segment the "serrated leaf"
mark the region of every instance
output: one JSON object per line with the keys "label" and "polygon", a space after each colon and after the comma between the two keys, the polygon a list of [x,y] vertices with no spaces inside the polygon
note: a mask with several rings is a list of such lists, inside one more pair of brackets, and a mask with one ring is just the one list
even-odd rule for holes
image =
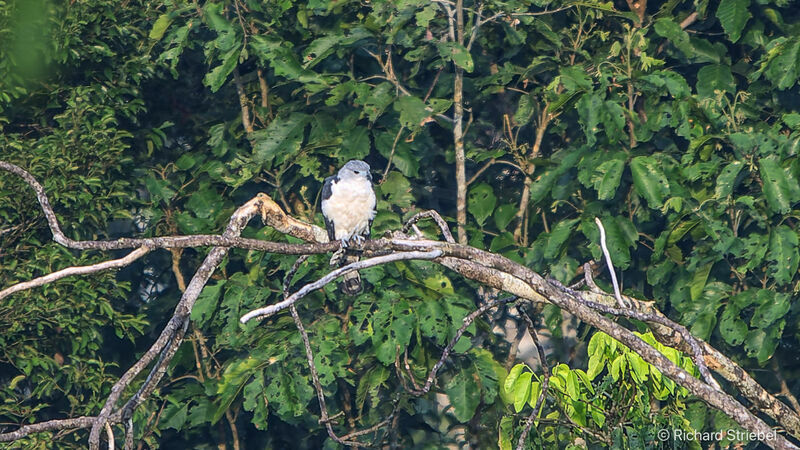
{"label": "serrated leaf", "polygon": [[800,254],[798,254],[798,237],[796,232],[786,225],[780,225],[772,231],[770,238],[770,250],[768,257],[773,263],[771,266],[771,273],[778,285],[784,285],[790,283],[797,273],[800,260]]}
{"label": "serrated leaf", "polygon": [[742,161],[733,161],[724,168],[716,180],[715,193],[715,197],[719,199],[727,198],[732,192],[738,175],[744,165]]}
{"label": "serrated leaf", "polygon": [[594,171],[592,175],[593,188],[598,192],[598,198],[601,200],[610,200],[615,196],[617,187],[619,186],[624,167],[624,161],[615,158],[614,160],[606,161],[599,165]]}
{"label": "serrated leaf", "polygon": [[252,137],[254,142],[253,151],[254,160],[260,164],[270,165],[279,154],[283,160],[298,151],[304,129],[310,117],[301,113],[293,113],[287,117],[276,117],[265,130],[254,133]]}
{"label": "serrated leaf", "polygon": [[216,67],[203,78],[203,83],[210,88],[212,92],[217,92],[227,79],[227,78],[236,66],[241,49],[240,45],[235,47],[227,52],[223,58],[222,63]]}
{"label": "serrated leaf", "polygon": [[715,90],[731,93],[735,92],[735,82],[730,67],[719,64],[711,64],[702,67],[697,74],[697,78],[696,89],[699,96],[713,98],[715,97]]}
{"label": "serrated leaf", "polygon": [[732,43],[739,40],[742,31],[744,27],[751,15],[748,10],[750,4],[750,0],[721,0],[717,11],[716,16]]}
{"label": "serrated leaf", "polygon": [[665,175],[661,170],[658,161],[651,157],[647,156],[639,156],[632,159],[630,166],[635,187],[637,192],[646,199],[649,207],[653,209],[660,209],[663,204],[664,198],[670,193],[669,183]]}
{"label": "serrated leaf", "polygon": [[771,210],[777,213],[787,213],[791,208],[792,204],[799,200],[800,194],[797,182],[789,171],[783,169],[775,156],[765,157],[759,160],[759,171],[763,184],[763,191]]}

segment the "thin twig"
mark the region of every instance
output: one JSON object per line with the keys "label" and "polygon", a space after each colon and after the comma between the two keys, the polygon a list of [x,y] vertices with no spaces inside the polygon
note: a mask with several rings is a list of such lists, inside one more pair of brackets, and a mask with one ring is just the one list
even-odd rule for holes
{"label": "thin twig", "polygon": [[407,221],[402,229],[403,233],[407,233],[412,225],[424,218],[432,218],[439,227],[447,243],[455,243],[454,238],[446,222],[436,210],[428,210],[416,214]]}
{"label": "thin twig", "polygon": [[404,129],[404,126],[401,126],[396,135],[391,148],[386,167],[384,171],[381,180],[385,180],[389,171],[391,167],[394,154],[401,135]]}
{"label": "thin twig", "polygon": [[444,349],[440,358],[434,365],[430,371],[425,383],[422,389],[410,391],[414,395],[419,396],[423,395],[430,391],[437,374],[464,333],[474,320],[489,310],[498,306],[515,301],[519,298],[513,296],[495,300],[482,306],[464,318],[462,325],[457,331],[455,335]]}
{"label": "thin twig", "polygon": [[623,308],[629,308],[630,306],[622,298],[619,285],[609,251],[606,244],[606,235],[605,230],[600,219],[595,216],[595,220],[600,232],[600,243],[612,281],[615,297],[617,300],[619,306]]}
{"label": "thin twig", "polygon": [[[310,343],[310,339],[294,304],[290,304],[289,310],[297,328],[301,335],[304,344],[308,365],[319,404],[320,408],[320,423],[324,424],[329,435],[333,440],[342,445],[356,447],[363,447],[368,445],[357,441],[348,441],[347,439],[369,433],[372,429],[351,433],[344,437],[339,437],[334,431],[331,424],[333,417],[329,417],[323,390],[314,361],[313,352]],[[303,255],[297,259],[285,276],[283,284],[283,293],[284,299],[289,299],[289,289],[292,278],[301,265],[308,259],[308,255]],[[383,421],[373,429],[381,428],[382,424],[389,422]]]}

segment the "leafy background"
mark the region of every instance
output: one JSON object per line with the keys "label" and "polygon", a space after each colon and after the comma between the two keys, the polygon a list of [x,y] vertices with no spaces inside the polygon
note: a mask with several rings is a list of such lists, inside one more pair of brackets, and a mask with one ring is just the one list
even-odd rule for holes
{"label": "leafy background", "polygon": [[[353,2],[276,0],[73,2],[0,0],[0,155],[42,180],[69,237],[80,239],[219,232],[234,208],[261,191],[271,194],[291,215],[320,224],[320,182],[350,158],[371,163],[379,200],[373,235],[395,228],[416,211],[435,208],[455,224],[457,195],[453,113],[456,80],[462,76],[468,187],[466,233],[470,245],[495,251],[565,283],[575,280],[582,262],[601,259],[594,217],[602,218],[626,294],[647,300],[737,361],[774,393],[783,379],[798,393],[798,226],[800,194],[800,16],[788,0],[645,1],[640,12],[621,2],[523,0],[464,2],[465,40],[451,32],[443,6],[420,0]],[[394,361],[407,356],[416,379],[422,379],[469,312],[493,295],[432,263],[397,263],[363,271],[369,289],[356,298],[340,297],[332,286],[309,297],[301,306],[330,410],[346,413],[335,428],[344,431],[376,425],[397,406],[401,413],[376,439],[405,447],[459,445],[509,448],[534,402],[542,372],[535,359],[517,360],[505,327],[519,318],[506,307],[472,326],[441,373],[435,392],[419,398],[406,394]],[[191,340],[183,345],[162,389],[135,415],[136,435],[150,447],[335,447],[321,425],[299,335],[287,314],[253,327],[237,324],[242,311],[276,301],[293,258],[234,250],[194,307]],[[0,306],[0,415],[4,424],[96,413],[114,380],[155,337],[179,297],[182,280],[197,267],[205,249],[156,253],[119,273],[66,280],[7,298]],[[627,350],[549,307],[536,312],[548,340],[553,380],[542,415],[529,440],[530,447],[645,445],[660,428],[729,429],[730,420],[691,398]],[[113,256],[65,250],[53,242],[30,189],[6,173],[0,179],[0,277],[3,287],[69,266],[88,264]],[[16,446],[83,446],[84,433],[33,436]],[[295,286],[327,272],[327,258],[311,257],[294,278]],[[246,236],[279,241],[286,237],[256,224]],[[478,9],[485,20],[469,46]]]}

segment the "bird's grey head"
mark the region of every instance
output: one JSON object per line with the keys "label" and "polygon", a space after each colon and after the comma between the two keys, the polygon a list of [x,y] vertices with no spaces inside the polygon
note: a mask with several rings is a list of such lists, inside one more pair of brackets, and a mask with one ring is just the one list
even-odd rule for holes
{"label": "bird's grey head", "polygon": [[372,178],[370,171],[370,166],[366,162],[359,160],[350,160],[338,171],[338,178],[342,180],[360,178],[358,177],[365,178],[371,182]]}

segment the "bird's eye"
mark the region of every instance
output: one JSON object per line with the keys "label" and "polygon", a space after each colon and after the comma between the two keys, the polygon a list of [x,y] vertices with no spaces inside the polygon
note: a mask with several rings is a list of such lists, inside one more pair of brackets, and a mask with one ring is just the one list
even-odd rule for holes
{"label": "bird's eye", "polygon": [[356,174],[359,174],[360,172],[356,170],[352,171]]}

